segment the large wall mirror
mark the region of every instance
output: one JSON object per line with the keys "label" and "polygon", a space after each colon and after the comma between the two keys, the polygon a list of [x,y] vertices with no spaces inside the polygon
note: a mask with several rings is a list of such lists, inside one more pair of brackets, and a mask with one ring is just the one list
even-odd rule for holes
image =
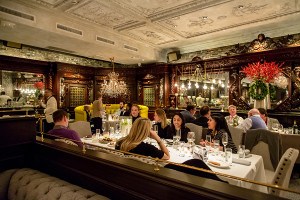
{"label": "large wall mirror", "polygon": [[3,96],[4,94],[10,98],[10,100],[1,101],[1,105],[0,106],[5,107],[16,106],[14,107],[31,106],[36,106],[38,99],[43,97],[44,87],[44,78],[43,74],[41,74],[22,72],[12,71],[0,70],[0,89]]}
{"label": "large wall mirror", "polygon": [[222,109],[228,107],[229,72],[219,71],[207,71],[199,65],[194,69],[192,69],[177,71],[175,77],[175,83],[176,91],[175,96],[177,96],[178,108],[185,108],[189,104],[193,104],[198,106],[196,107],[200,107],[204,105],[208,105],[212,108]]}

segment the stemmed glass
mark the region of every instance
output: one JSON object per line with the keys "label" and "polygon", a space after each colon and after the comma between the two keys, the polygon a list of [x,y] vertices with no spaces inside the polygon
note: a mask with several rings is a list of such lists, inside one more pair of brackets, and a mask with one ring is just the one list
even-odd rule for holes
{"label": "stemmed glass", "polygon": [[115,129],[116,137],[119,137],[120,131],[120,124],[118,123],[115,124]]}
{"label": "stemmed glass", "polygon": [[227,154],[226,150],[226,147],[228,143],[228,135],[225,131],[222,135],[222,142],[225,154],[225,160],[227,163],[227,157],[226,152]]}
{"label": "stemmed glass", "polygon": [[101,133],[104,133],[106,129],[106,122],[104,120],[102,123],[102,130],[103,132]]}
{"label": "stemmed glass", "polygon": [[226,147],[228,143],[228,135],[225,131],[222,135],[222,143],[224,147],[225,152],[226,151]]}

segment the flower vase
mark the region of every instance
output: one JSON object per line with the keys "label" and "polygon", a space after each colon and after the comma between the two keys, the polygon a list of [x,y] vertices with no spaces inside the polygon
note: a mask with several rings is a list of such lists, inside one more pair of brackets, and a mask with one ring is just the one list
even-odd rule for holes
{"label": "flower vase", "polygon": [[[264,99],[260,100],[254,100],[254,108],[258,108],[271,109],[271,105],[270,94],[268,93]],[[267,86],[269,90],[269,85],[267,82]]]}

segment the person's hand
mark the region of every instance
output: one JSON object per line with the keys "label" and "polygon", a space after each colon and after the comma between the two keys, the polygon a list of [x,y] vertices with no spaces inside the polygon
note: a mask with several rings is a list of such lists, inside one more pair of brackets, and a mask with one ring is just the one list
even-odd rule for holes
{"label": "person's hand", "polygon": [[203,146],[205,146],[206,143],[205,142],[202,138],[200,141],[200,145]]}

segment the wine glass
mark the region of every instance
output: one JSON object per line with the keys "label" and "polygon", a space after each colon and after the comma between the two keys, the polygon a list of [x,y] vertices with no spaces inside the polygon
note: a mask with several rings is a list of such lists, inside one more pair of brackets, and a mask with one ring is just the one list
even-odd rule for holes
{"label": "wine glass", "polygon": [[227,154],[226,150],[226,146],[228,143],[228,135],[225,131],[222,135],[222,141],[223,147],[225,154],[225,160],[227,163],[227,159],[226,152]]}
{"label": "wine glass", "polygon": [[116,137],[119,137],[120,131],[120,124],[118,123],[115,124],[115,129]]}
{"label": "wine glass", "polygon": [[102,123],[102,133],[104,133],[106,129],[106,122],[104,120]]}
{"label": "wine glass", "polygon": [[195,140],[195,133],[193,132],[188,132],[187,137],[188,142],[191,146],[194,142]]}
{"label": "wine glass", "polygon": [[225,131],[222,135],[222,143],[224,147],[225,152],[226,150],[226,146],[228,143],[228,135]]}

